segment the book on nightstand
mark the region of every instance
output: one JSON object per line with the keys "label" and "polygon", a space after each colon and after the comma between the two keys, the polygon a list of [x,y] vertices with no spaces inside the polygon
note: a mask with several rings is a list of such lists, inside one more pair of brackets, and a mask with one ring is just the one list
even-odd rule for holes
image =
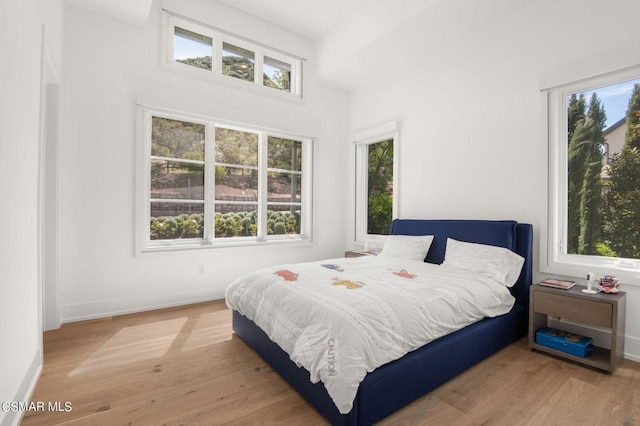
{"label": "book on nightstand", "polygon": [[575,285],[574,281],[563,280],[551,278],[546,279],[539,282],[540,285],[555,288],[566,289],[564,290],[569,289]]}

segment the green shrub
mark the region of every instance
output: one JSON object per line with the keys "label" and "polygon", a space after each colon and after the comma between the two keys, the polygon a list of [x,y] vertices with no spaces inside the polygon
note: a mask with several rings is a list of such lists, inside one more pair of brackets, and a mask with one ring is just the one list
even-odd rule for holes
{"label": "green shrub", "polygon": [[215,236],[218,237],[225,237],[226,235],[226,224],[225,220],[222,216],[221,214],[216,214],[214,218],[214,228]]}
{"label": "green shrub", "polygon": [[[150,219],[150,236],[151,240],[164,239],[199,238],[204,237],[204,213],[195,213],[190,215],[182,214],[174,217],[164,216]],[[237,212],[215,213],[214,220],[214,233],[217,238],[248,236],[253,236],[257,235],[256,210],[247,212]],[[299,213],[268,211],[267,234],[292,234],[299,233]]]}
{"label": "green shrub", "polygon": [[225,237],[236,237],[241,235],[243,227],[240,219],[236,214],[232,214],[225,220],[226,230]]}
{"label": "green shrub", "polygon": [[274,233],[277,234],[285,234],[286,232],[286,226],[284,222],[275,222],[274,229]]}
{"label": "green shrub", "polygon": [[172,217],[164,216],[157,218],[152,218],[150,225],[150,235],[151,239],[173,239],[177,237],[177,232],[179,227],[176,218]]}
{"label": "green shrub", "polygon": [[202,219],[198,220],[198,215],[195,214],[188,216],[183,220],[182,225],[183,232],[182,233],[182,238],[201,238],[203,235]]}
{"label": "green shrub", "polygon": [[241,221],[243,229],[243,236],[247,236],[251,235],[250,230],[250,228],[253,223],[253,222],[252,218],[248,215],[247,215],[243,217]]}
{"label": "green shrub", "polygon": [[618,256],[614,250],[609,247],[606,243],[602,242],[598,242],[597,244],[596,242],[596,249],[597,253],[599,256],[612,257],[616,257]]}

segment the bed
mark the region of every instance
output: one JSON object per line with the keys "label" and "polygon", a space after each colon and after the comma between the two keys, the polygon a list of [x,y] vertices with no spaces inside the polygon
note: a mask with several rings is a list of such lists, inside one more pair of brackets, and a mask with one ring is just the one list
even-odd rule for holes
{"label": "bed", "polygon": [[[461,242],[508,249],[523,259],[521,266],[508,292],[513,302],[504,313],[481,319],[409,351],[398,359],[387,362],[367,373],[358,385],[348,413],[335,402],[335,395],[330,395],[323,382],[319,381],[316,373],[302,367],[299,358],[294,363],[291,356],[276,343],[250,318],[253,314],[244,315],[235,309],[228,296],[227,302],[233,310],[233,331],[252,348],[323,416],[332,424],[353,425],[368,425],[380,420],[439,386],[460,373],[525,335],[527,330],[529,290],[532,279],[532,225],[510,221],[458,220],[403,220],[394,220],[391,235],[424,236],[433,236],[424,262],[433,265],[406,263],[416,270],[420,267],[433,268],[445,261],[445,252],[449,238]],[[285,282],[295,281],[298,275],[285,268],[274,272]],[[320,265],[337,269],[336,273],[341,270],[337,264],[329,262]],[[347,272],[351,264],[336,262],[347,265]]]}

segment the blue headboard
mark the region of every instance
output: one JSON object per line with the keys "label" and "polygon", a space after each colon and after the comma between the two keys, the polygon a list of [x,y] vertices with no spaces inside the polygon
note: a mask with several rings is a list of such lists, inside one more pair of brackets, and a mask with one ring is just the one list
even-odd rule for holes
{"label": "blue headboard", "polygon": [[529,224],[522,224],[512,221],[464,220],[425,220],[397,219],[393,221],[391,233],[397,235],[434,235],[434,240],[424,261],[439,264],[444,260],[447,238],[452,238],[461,241],[484,244],[508,248],[523,257],[525,261],[520,277],[514,286],[510,289],[518,304],[528,307],[529,295],[529,288],[532,282],[533,227]]}

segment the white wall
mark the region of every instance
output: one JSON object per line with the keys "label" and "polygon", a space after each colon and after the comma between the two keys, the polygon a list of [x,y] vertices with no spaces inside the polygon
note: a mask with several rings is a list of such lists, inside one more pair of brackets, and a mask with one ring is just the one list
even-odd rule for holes
{"label": "white wall", "polygon": [[[258,93],[177,75],[160,67],[161,2],[154,2],[148,26],[137,26],[68,6],[65,27],[65,64],[63,133],[61,145],[60,252],[60,308],[62,322],[223,297],[225,286],[241,274],[268,265],[340,256],[343,252],[345,227],[344,212],[345,192],[338,183],[346,180],[347,163],[342,155],[347,136],[347,99],[345,93],[319,85],[316,81],[311,42],[266,22],[215,2],[191,0],[175,2],[167,1],[165,5],[227,30],[308,58],[305,67],[304,101],[300,102],[278,99]],[[314,188],[314,244],[207,249],[171,254],[153,254],[136,257],[134,253],[135,222],[135,195],[136,105],[138,101],[151,105],[316,136]],[[199,273],[199,265],[204,265],[204,273]]]}
{"label": "white wall", "polygon": [[[450,218],[513,219],[534,224],[537,244],[546,215],[547,165],[546,146],[541,134],[542,123],[540,89],[547,82],[559,83],[640,62],[635,52],[640,41],[636,19],[640,12],[640,4],[629,0],[599,1],[521,1],[501,2],[454,0],[437,3],[357,54],[352,63],[345,64],[349,79],[361,82],[350,98],[350,133],[393,120],[400,122],[400,162],[399,215],[405,218]],[[627,324],[627,355],[640,360],[640,288],[628,286]],[[347,152],[352,165],[353,149],[350,145]],[[346,235],[350,239],[354,232],[350,229]],[[615,19],[604,19],[614,13]]]}
{"label": "white wall", "polygon": [[[43,11],[38,1],[8,0],[0,2],[0,111],[0,192],[2,199],[0,208],[0,402],[20,401],[28,398],[42,363],[41,325],[39,321],[38,278],[38,186],[41,56],[42,31],[51,35],[51,49],[57,63],[61,63],[62,42],[56,35],[62,26],[62,1],[49,2],[46,9],[51,13],[46,20],[42,19]],[[17,423],[19,413],[0,411],[0,425]]]}

